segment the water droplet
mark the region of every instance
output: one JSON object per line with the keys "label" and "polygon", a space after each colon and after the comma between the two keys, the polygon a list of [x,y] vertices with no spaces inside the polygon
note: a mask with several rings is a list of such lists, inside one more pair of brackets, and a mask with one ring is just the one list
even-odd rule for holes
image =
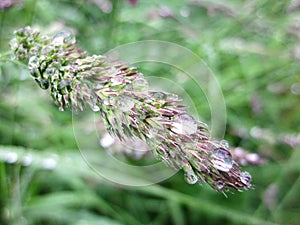
{"label": "water droplet", "polygon": [[26,154],[28,155],[23,156],[22,163],[23,166],[28,166],[32,163],[33,159],[32,155],[30,154]]}
{"label": "water droplet", "polygon": [[225,186],[224,182],[221,180],[219,180],[214,183],[218,190],[221,191],[222,191]]}
{"label": "water droplet", "polygon": [[72,45],[76,43],[76,39],[74,35],[72,34],[68,35],[66,38],[65,36],[64,43],[68,44],[72,44]]}
{"label": "water droplet", "polygon": [[221,171],[228,172],[232,168],[233,164],[233,160],[231,155],[230,152],[222,148],[218,148],[217,150],[216,148],[212,154],[212,160],[211,160],[215,168]]}
{"label": "water droplet", "polygon": [[54,158],[47,158],[43,160],[42,165],[45,169],[52,170],[56,168],[57,162]]}
{"label": "water droplet", "polygon": [[176,156],[176,154],[174,150],[173,151],[169,151],[169,153],[170,157],[175,158]]}
{"label": "water droplet", "polygon": [[118,76],[115,76],[111,78],[111,85],[114,86],[120,85],[124,83],[124,79],[122,77]]}
{"label": "water droplet", "polygon": [[48,89],[49,85],[49,83],[47,79],[35,79],[39,86],[43,89]]}
{"label": "water droplet", "polygon": [[94,104],[92,107],[92,109],[95,113],[96,112],[100,111],[100,107]]}
{"label": "water droplet", "polygon": [[18,154],[14,152],[11,152],[7,153],[7,154],[5,158],[5,161],[8,163],[12,164],[17,162],[18,158]]}
{"label": "water droplet", "polygon": [[59,111],[64,111],[64,107],[62,106],[60,106],[59,109]]}
{"label": "water droplet", "polygon": [[53,76],[53,75],[55,72],[55,68],[51,67],[48,67],[46,70],[46,74],[49,76]]}
{"label": "water droplet", "polygon": [[115,140],[110,134],[106,133],[107,134],[104,134],[100,140],[100,145],[105,148],[107,148],[111,146],[115,141]]}
{"label": "water droplet", "polygon": [[248,161],[252,163],[257,163],[255,162],[259,161],[260,158],[258,154],[254,153],[250,153],[245,156],[245,157]]}
{"label": "water droplet", "polygon": [[180,101],[179,97],[178,96],[178,95],[170,93],[168,95],[168,100],[171,102],[176,101]]}
{"label": "water droplet", "polygon": [[104,105],[109,106],[110,104],[110,103],[109,99],[104,99],[103,102]]}
{"label": "water droplet", "polygon": [[141,77],[139,78],[138,78],[132,81],[132,83],[131,83],[133,91],[140,92],[142,92],[143,93],[148,91],[149,86],[148,82],[143,78]]}
{"label": "water droplet", "polygon": [[188,135],[193,134],[197,132],[197,121],[191,116],[187,114],[181,114],[183,115],[179,115],[172,124],[173,127],[170,129],[174,132],[180,134]]}
{"label": "water droplet", "polygon": [[242,183],[246,185],[248,187],[250,187],[251,180],[251,176],[250,173],[249,173],[245,171],[246,172],[242,172],[241,175],[240,179]]}
{"label": "water droplet", "polygon": [[71,82],[68,80],[65,79],[60,81],[59,80],[57,88],[60,90],[68,86],[68,84],[69,86]]}
{"label": "water droplet", "polygon": [[220,145],[227,149],[229,148],[229,144],[228,141],[224,140],[221,140],[220,143]]}
{"label": "water droplet", "polygon": [[134,101],[135,100],[129,97],[125,96],[124,97],[120,97],[117,103],[118,108],[122,111],[125,112],[129,111],[133,108],[135,103]]}
{"label": "water droplet", "polygon": [[114,77],[116,75],[120,73],[120,70],[114,67],[112,67],[108,70],[107,71],[106,73],[110,76]]}
{"label": "water droplet", "polygon": [[28,64],[29,71],[30,70],[31,70],[35,69],[39,67],[39,58],[35,56],[31,56],[33,57],[30,57]]}
{"label": "water droplet", "polygon": [[148,130],[150,131],[146,134],[149,139],[155,138],[156,137],[158,133],[158,129],[152,127]]}
{"label": "water droplet", "polygon": [[296,83],[292,84],[292,85],[290,89],[291,93],[295,95],[300,95],[300,83]]}
{"label": "water droplet", "polygon": [[95,90],[100,90],[103,86],[103,84],[96,84],[94,87]]}
{"label": "water droplet", "polygon": [[168,97],[167,96],[165,93],[161,92],[153,92],[151,93],[153,98],[160,100],[164,100]]}
{"label": "water droplet", "polygon": [[18,47],[19,45],[17,44],[19,44],[16,38],[13,39],[9,42],[10,48],[14,50],[19,48]]}
{"label": "water droplet", "polygon": [[189,17],[190,15],[190,11],[188,7],[183,7],[180,9],[180,13],[182,17]]}
{"label": "water droplet", "polygon": [[67,44],[74,44],[76,43],[76,39],[74,35],[69,31],[62,31],[54,35],[52,42],[52,44],[57,46]]}
{"label": "water droplet", "polygon": [[198,182],[198,178],[194,172],[195,171],[190,170],[185,173],[185,178],[186,182],[190,184],[194,184]]}

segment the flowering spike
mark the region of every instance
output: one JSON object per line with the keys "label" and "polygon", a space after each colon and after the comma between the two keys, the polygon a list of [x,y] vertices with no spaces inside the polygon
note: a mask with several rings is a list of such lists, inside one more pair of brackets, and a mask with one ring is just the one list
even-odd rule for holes
{"label": "flowering spike", "polygon": [[224,141],[214,142],[209,139],[209,132],[206,124],[195,120],[180,103],[181,99],[176,95],[165,92],[158,92],[151,90],[148,83],[144,77],[137,69],[121,63],[109,61],[106,57],[99,55],[88,56],[86,52],[76,47],[76,40],[70,33],[61,32],[53,37],[43,36],[29,27],[25,27],[16,31],[14,37],[10,43],[13,58],[27,62],[31,75],[41,88],[50,89],[51,95],[61,111],[67,108],[75,110],[83,110],[87,104],[93,110],[99,112],[108,132],[122,140],[133,138],[139,138],[149,145],[153,153],[168,166],[184,170],[187,182],[191,184],[205,182],[218,191],[224,192],[231,188],[239,190],[251,188],[251,177],[249,173],[240,171],[237,163],[233,160],[228,146]]}

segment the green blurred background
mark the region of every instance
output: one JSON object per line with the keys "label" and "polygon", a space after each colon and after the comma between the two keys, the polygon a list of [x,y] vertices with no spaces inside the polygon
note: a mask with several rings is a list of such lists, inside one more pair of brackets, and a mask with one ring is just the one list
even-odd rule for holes
{"label": "green blurred background", "polygon": [[[102,54],[119,45],[140,40],[162,40],[176,43],[191,50],[205,62],[218,79],[225,99],[227,114],[225,139],[233,146],[238,146],[261,155],[269,161],[263,165],[242,168],[252,173],[254,190],[228,193],[228,198],[206,186],[188,185],[180,172],[161,183],[143,187],[129,187],[112,183],[100,177],[90,169],[81,156],[73,132],[71,111],[60,112],[52,102],[50,96],[33,82],[26,67],[0,58],[0,224],[73,224],[77,225],[110,224],[224,224],[300,224],[300,83],[300,1],[254,0],[245,1],[239,0],[218,1],[186,0],[161,1],[157,0],[122,1],[118,0],[34,0],[14,1],[0,0],[0,54],[9,51],[8,42],[17,28],[30,25],[44,33],[54,33],[65,28],[71,29],[76,35],[79,46],[92,54]],[[179,82],[201,113],[200,118],[209,123],[211,112],[202,93],[191,87],[190,80]],[[141,64],[140,68],[146,76],[170,77],[175,71],[164,65]],[[77,118],[83,127],[82,132],[87,136],[91,131],[89,124]],[[140,164],[149,163],[147,158],[137,162],[127,157],[128,162]],[[89,147],[103,151],[98,143],[91,142]],[[10,2],[17,4],[4,8]]]}

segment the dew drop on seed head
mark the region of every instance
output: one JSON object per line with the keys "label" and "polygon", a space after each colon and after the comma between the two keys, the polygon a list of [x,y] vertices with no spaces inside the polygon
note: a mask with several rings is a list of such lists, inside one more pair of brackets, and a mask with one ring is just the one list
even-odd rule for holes
{"label": "dew drop on seed head", "polygon": [[51,67],[49,67],[46,69],[46,73],[48,76],[52,76],[55,72],[55,68]]}
{"label": "dew drop on seed head", "polygon": [[71,84],[72,83],[68,80],[65,79],[60,81],[59,80],[57,88],[60,89],[62,89]]}
{"label": "dew drop on seed head", "polygon": [[92,111],[96,112],[100,111],[100,107],[94,104],[92,107]]}
{"label": "dew drop on seed head", "polygon": [[228,141],[224,140],[221,140],[220,142],[220,146],[221,144],[224,148],[228,149],[229,148],[229,144]]}
{"label": "dew drop on seed head", "polygon": [[9,42],[9,44],[11,49],[18,49],[19,44],[18,43],[17,39],[15,38],[13,39]]}
{"label": "dew drop on seed head", "polygon": [[103,105],[108,106],[110,105],[110,103],[109,99],[104,99],[103,101]]}
{"label": "dew drop on seed head", "polygon": [[172,125],[173,125],[172,128],[171,128],[173,132],[180,134],[188,135],[193,134],[197,132],[197,121],[191,116],[187,114],[182,114],[184,115],[179,115],[175,120]]}
{"label": "dew drop on seed head", "polygon": [[195,173],[191,170],[187,171],[185,174],[185,178],[186,182],[190,184],[194,184],[198,182],[198,178]]}
{"label": "dew drop on seed head", "polygon": [[29,71],[30,70],[32,70],[38,68],[39,64],[39,58],[37,56],[34,56],[30,57],[28,64]]}
{"label": "dew drop on seed head", "polygon": [[164,100],[168,97],[167,96],[165,93],[161,92],[153,92],[152,95],[153,98],[160,100]]}
{"label": "dew drop on seed head", "polygon": [[94,86],[94,90],[98,90],[102,88],[103,86],[103,84],[97,84]]}
{"label": "dew drop on seed head", "polygon": [[108,69],[106,73],[110,76],[114,77],[116,75],[121,72],[120,71],[120,70],[114,67],[110,67],[112,68]]}
{"label": "dew drop on seed head", "polygon": [[225,186],[224,182],[221,180],[219,180],[214,183],[214,184],[220,192],[221,191],[222,191]]}
{"label": "dew drop on seed head", "polygon": [[244,171],[246,172],[242,172],[241,175],[240,179],[242,183],[246,185],[248,188],[250,186],[251,180],[251,176],[248,172]]}
{"label": "dew drop on seed head", "polygon": [[49,85],[49,84],[48,80],[44,79],[36,79],[37,83],[39,84],[40,88],[44,89],[48,89]]}
{"label": "dew drop on seed head", "polygon": [[134,99],[131,98],[126,96],[121,96],[123,97],[120,97],[117,103],[117,106],[121,111],[126,112],[131,110],[134,106],[134,103],[135,105]]}
{"label": "dew drop on seed head", "polygon": [[158,133],[158,129],[157,129],[153,127],[149,128],[148,132],[149,131],[146,135],[147,135],[147,137],[151,139],[156,137]]}
{"label": "dew drop on seed head", "polygon": [[176,101],[180,100],[178,95],[171,93],[170,92],[167,96],[169,101]]}
{"label": "dew drop on seed head", "polygon": [[147,92],[149,87],[149,86],[148,82],[143,78],[142,77],[138,78],[132,81],[132,83],[131,83],[133,91],[140,92]]}
{"label": "dew drop on seed head", "polygon": [[231,155],[229,151],[226,150],[221,148],[216,148],[212,154],[212,160],[211,160],[215,168],[221,171],[227,172],[232,168],[233,164],[233,160]]}
{"label": "dew drop on seed head", "polygon": [[111,81],[111,85],[114,86],[120,85],[124,83],[124,79],[123,78],[118,76],[113,76],[115,77],[112,77],[110,81]]}
{"label": "dew drop on seed head", "polygon": [[67,44],[74,44],[76,43],[76,39],[74,35],[69,31],[62,31],[54,35],[52,42],[52,44],[53,44],[57,46]]}
{"label": "dew drop on seed head", "polygon": [[169,154],[171,158],[175,158],[176,156],[176,152],[173,150],[174,151],[170,151]]}

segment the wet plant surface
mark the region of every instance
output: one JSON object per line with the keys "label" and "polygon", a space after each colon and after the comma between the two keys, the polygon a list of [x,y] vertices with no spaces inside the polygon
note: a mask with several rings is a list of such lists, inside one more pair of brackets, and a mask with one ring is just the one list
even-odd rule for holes
{"label": "wet plant surface", "polygon": [[[0,3],[0,121],[0,224],[226,224],[299,224],[299,130],[300,124],[299,109],[299,22],[297,1],[217,1],[212,3],[207,1],[72,1],[23,0],[19,1],[5,1]],[[215,126],[213,118],[221,118],[222,110],[211,110],[213,96],[197,86],[197,82],[212,90],[205,79],[193,79],[174,65],[151,62],[137,62],[126,70],[118,65],[107,67],[103,73],[98,69],[90,70],[92,64],[96,69],[98,61],[107,62],[101,56],[118,46],[126,43],[146,40],[157,40],[175,43],[188,49],[202,59],[217,80],[226,105],[226,130],[224,138],[207,136],[211,142],[195,147],[195,143],[206,140],[206,130],[222,133],[223,126]],[[42,54],[32,54],[42,50],[38,47],[31,51],[32,57],[25,57],[23,61],[10,58],[8,51],[19,43],[12,41],[15,30],[28,25],[51,40],[41,39],[54,45],[57,50],[44,49]],[[78,85],[87,70],[102,75],[97,78],[98,86],[93,87],[102,103],[92,100],[85,106],[91,109],[88,113],[72,112],[72,108],[84,108],[89,95],[87,87]],[[164,173],[167,166],[183,169],[168,178],[147,186],[125,186],[125,182],[138,184],[147,176]],[[117,171],[107,159],[110,157],[138,168],[122,175],[122,166]],[[161,160],[166,163],[160,166],[162,173],[143,173],[142,166],[156,164]],[[186,164],[174,164],[177,150],[189,149]],[[148,139],[146,145],[131,137],[123,143],[113,137],[125,135]],[[228,188],[228,179],[232,182],[230,187],[238,184],[251,189],[240,192],[233,189],[219,193]],[[125,181],[121,185],[101,176],[99,167],[108,175]],[[71,46],[76,43],[77,48],[67,55],[58,48],[62,45]],[[125,72],[132,71],[134,66],[139,73],[134,77],[124,76]],[[195,150],[200,148],[212,149],[205,157]],[[127,53],[128,62],[140,52],[131,51]],[[156,50],[144,47],[144,53],[156,55]],[[178,53],[178,65],[189,65]],[[161,121],[167,127],[169,134],[161,132]],[[78,75],[74,81],[69,75],[74,73]],[[208,171],[212,171],[209,177],[202,176]],[[20,58],[28,53],[20,51]],[[177,107],[181,103],[189,108]],[[82,54],[88,57],[83,60]]]}

